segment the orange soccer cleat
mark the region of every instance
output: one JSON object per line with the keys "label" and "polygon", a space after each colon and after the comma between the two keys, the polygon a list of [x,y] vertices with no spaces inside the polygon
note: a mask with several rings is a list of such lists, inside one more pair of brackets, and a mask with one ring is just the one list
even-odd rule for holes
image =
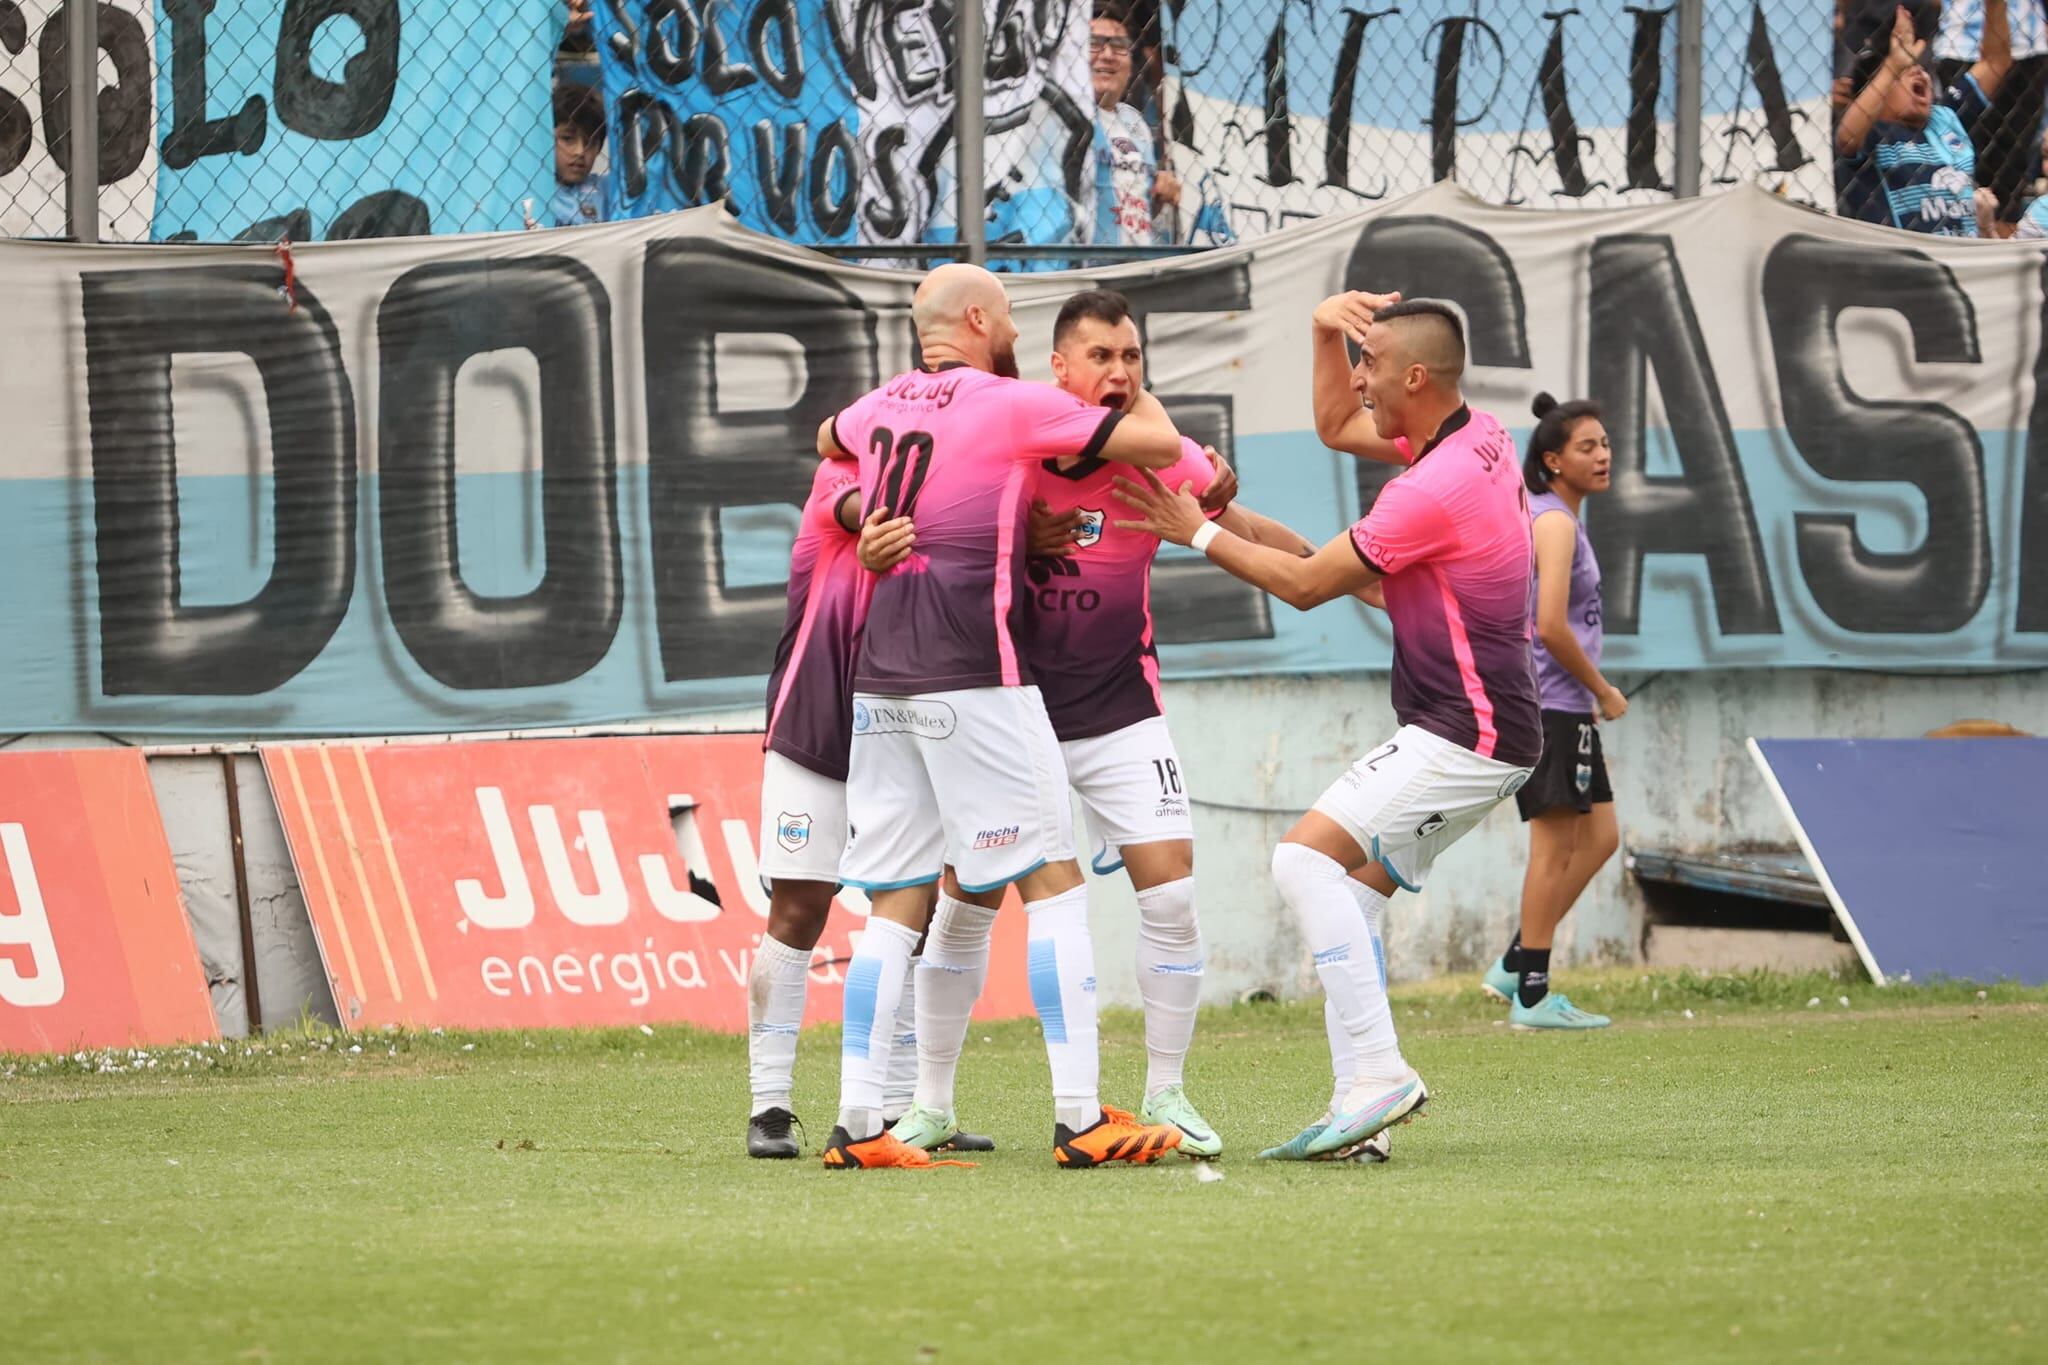
{"label": "orange soccer cleat", "polygon": [[1076,1134],[1063,1124],[1055,1124],[1055,1157],[1065,1169],[1087,1168],[1120,1161],[1135,1164],[1150,1164],[1179,1146],[1183,1135],[1179,1128],[1171,1124],[1145,1125],[1129,1112],[1105,1106],[1098,1122]]}
{"label": "orange soccer cleat", "polygon": [[885,1130],[875,1137],[855,1142],[843,1127],[835,1127],[823,1152],[822,1163],[828,1169],[929,1168],[940,1166],[973,1167],[976,1163],[957,1160],[934,1160],[925,1152],[901,1141]]}

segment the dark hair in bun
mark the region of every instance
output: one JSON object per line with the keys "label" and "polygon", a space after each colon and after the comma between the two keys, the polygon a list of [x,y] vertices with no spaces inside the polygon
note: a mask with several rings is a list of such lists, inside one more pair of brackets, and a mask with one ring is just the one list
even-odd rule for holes
{"label": "dark hair in bun", "polygon": [[1524,466],[1525,485],[1533,494],[1549,491],[1552,476],[1543,459],[1546,454],[1564,449],[1577,423],[1588,418],[1600,418],[1602,413],[1598,403],[1585,399],[1560,402],[1546,391],[1537,393],[1530,406],[1537,422],[1526,447]]}

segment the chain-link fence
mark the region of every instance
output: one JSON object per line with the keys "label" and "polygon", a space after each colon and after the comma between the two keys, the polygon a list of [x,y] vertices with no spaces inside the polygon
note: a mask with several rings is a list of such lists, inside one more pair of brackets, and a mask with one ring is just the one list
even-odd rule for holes
{"label": "chain-link fence", "polygon": [[[721,202],[758,231],[862,258],[914,260],[965,254],[1023,270],[1217,245],[1450,180],[1491,201],[1539,208],[1646,203],[1751,180],[1810,205],[1925,231],[2033,232],[2048,59],[2042,0],[1732,0],[1385,0],[984,0],[979,36],[958,0],[101,0],[0,0],[0,235],[142,240],[298,240],[566,226]],[[72,100],[71,54],[73,30],[97,37],[97,100]],[[963,117],[955,94],[963,45],[985,50],[980,79],[979,116]],[[74,125],[99,148],[97,194],[69,171]]]}

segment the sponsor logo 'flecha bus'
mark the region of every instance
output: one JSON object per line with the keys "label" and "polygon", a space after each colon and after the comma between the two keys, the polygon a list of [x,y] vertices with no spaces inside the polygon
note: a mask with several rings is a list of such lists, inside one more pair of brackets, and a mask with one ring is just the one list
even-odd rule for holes
{"label": "sponsor logo 'flecha bus'", "polygon": [[1020,825],[1012,825],[999,828],[977,831],[972,847],[977,850],[1008,846],[1017,842],[1020,832]]}

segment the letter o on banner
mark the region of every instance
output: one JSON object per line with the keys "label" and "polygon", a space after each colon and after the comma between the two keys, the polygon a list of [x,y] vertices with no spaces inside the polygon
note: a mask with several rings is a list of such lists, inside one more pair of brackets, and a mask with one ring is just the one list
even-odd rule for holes
{"label": "letter o on banner", "polygon": [[[423,266],[398,279],[380,308],[380,518],[385,598],[394,625],[420,667],[446,686],[464,689],[540,687],[580,677],[608,653],[622,614],[623,590],[616,489],[609,301],[594,274],[572,259],[546,257],[509,261],[469,261]],[[458,559],[455,404],[457,375],[469,356],[507,348],[532,353],[540,370],[542,532],[545,572],[540,584],[523,596],[480,596],[463,583]]]}

